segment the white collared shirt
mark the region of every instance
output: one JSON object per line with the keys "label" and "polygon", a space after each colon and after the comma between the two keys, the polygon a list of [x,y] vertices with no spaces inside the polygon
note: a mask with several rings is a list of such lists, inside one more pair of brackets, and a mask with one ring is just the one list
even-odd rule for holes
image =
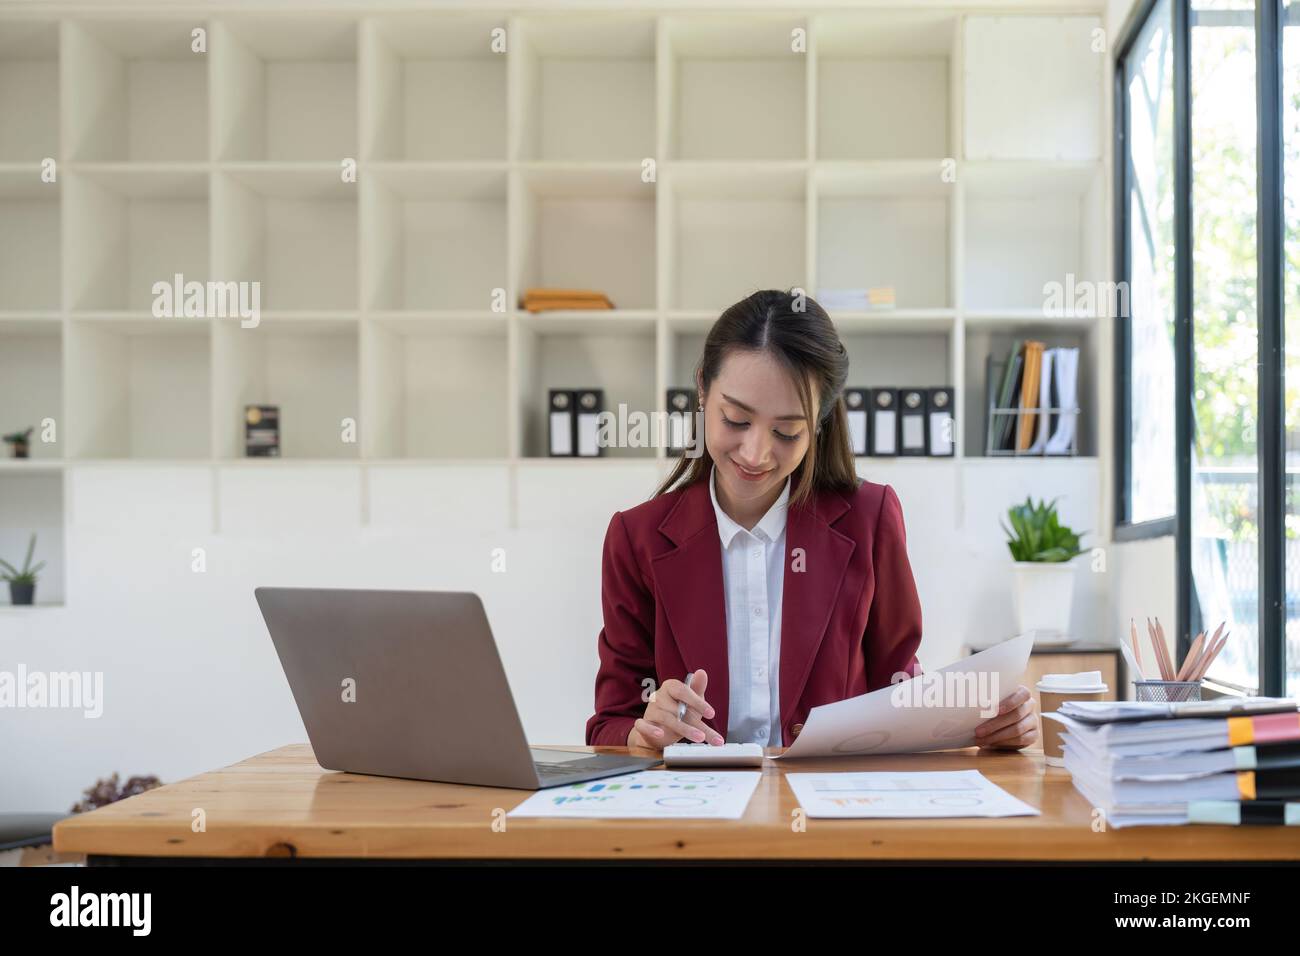
{"label": "white collared shirt", "polygon": [[779,698],[779,663],[786,520],[791,481],[788,477],[782,494],[750,532],[734,521],[720,507],[716,492],[716,467],[710,473],[710,492],[721,542],[727,628],[729,694],[726,739],[732,743],[758,743],[766,747],[783,745]]}

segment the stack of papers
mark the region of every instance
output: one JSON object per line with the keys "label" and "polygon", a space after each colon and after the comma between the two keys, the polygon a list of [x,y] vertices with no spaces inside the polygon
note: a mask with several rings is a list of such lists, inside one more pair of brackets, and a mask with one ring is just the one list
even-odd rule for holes
{"label": "stack of papers", "polygon": [[1064,762],[1076,788],[1093,806],[1103,809],[1109,826],[1176,825],[1191,823],[1300,822],[1300,717],[1294,701],[1266,698],[1250,698],[1237,701],[1211,701],[1182,704],[1122,702],[1067,702],[1059,711],[1042,715],[1063,724]]}

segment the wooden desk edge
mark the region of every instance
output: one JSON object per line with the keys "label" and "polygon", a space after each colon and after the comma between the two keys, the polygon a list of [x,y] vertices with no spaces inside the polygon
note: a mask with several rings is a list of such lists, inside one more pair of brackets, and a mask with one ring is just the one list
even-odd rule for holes
{"label": "wooden desk edge", "polygon": [[[993,776],[998,759],[1033,762],[1015,764],[1017,774],[1038,773],[1042,788],[1073,804],[1068,815],[997,818],[806,820],[802,832],[792,826],[793,794],[782,782],[754,796],[743,820],[604,820],[506,819],[500,815],[526,798],[530,792],[368,777],[321,770],[305,744],[285,746],[59,822],[54,829],[55,851],[98,857],[143,857],[175,860],[369,859],[451,861],[530,860],[736,861],[972,862],[1042,863],[1231,861],[1300,862],[1300,828],[1216,826],[1142,827],[1096,832],[1082,815],[1090,810],[1063,771],[1043,770],[1041,752],[990,756],[962,750],[907,758],[964,758]],[[209,810],[205,833],[191,830],[191,810],[199,793],[213,794],[216,775],[291,773],[258,764],[293,764],[293,789],[314,791],[323,780],[357,777],[383,795],[385,784],[451,789],[444,801],[465,796],[463,802],[403,809],[408,819],[337,822],[301,819],[224,821]],[[764,765],[764,777],[779,777],[787,770],[823,770],[805,762]],[[428,820],[426,809],[478,812],[474,818]],[[613,753],[648,753],[627,748],[570,746],[561,748]],[[1043,810],[1048,800],[1028,801]],[[1072,816],[1068,825],[1055,817]]]}

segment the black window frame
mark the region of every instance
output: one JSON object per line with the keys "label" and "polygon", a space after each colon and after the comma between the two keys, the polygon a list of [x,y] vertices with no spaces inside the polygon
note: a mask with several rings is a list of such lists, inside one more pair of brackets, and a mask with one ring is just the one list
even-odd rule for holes
{"label": "black window frame", "polygon": [[[1282,696],[1285,690],[1285,459],[1284,354],[1285,306],[1283,295],[1285,240],[1282,123],[1282,27],[1286,14],[1282,0],[1255,0],[1254,11],[1214,11],[1216,18],[1233,15],[1252,18],[1255,30],[1257,129],[1257,234],[1258,419],[1257,440],[1259,523],[1259,695]],[[1131,348],[1128,316],[1115,316],[1114,540],[1120,542],[1173,535],[1176,554],[1176,645],[1180,658],[1188,652],[1192,636],[1203,628],[1194,594],[1191,559],[1191,462],[1193,415],[1194,352],[1192,251],[1190,38],[1194,15],[1190,0],[1169,0],[1173,44],[1175,297],[1175,379],[1176,515],[1137,523],[1129,521]],[[1130,281],[1127,155],[1128,111],[1125,70],[1134,43],[1157,6],[1157,0],[1141,0],[1130,13],[1115,49],[1113,80],[1113,238],[1115,279],[1126,284]],[[1300,23],[1300,4],[1291,8],[1289,17]]]}
{"label": "black window frame", "polygon": [[[1132,523],[1130,494],[1131,482],[1131,362],[1132,358],[1129,316],[1121,313],[1114,316],[1115,411],[1114,541],[1124,542],[1176,535],[1176,515]],[[1115,280],[1127,289],[1131,281],[1131,252],[1129,244],[1128,169],[1127,137],[1129,120],[1126,75],[1127,58],[1141,32],[1154,12],[1159,0],[1143,0],[1133,10],[1121,33],[1121,41],[1115,52],[1113,83],[1113,111],[1114,227],[1113,242]],[[1176,88],[1178,72],[1177,54],[1175,50],[1174,75]],[[1176,435],[1176,442],[1181,448],[1181,439]],[[1171,0],[1171,13],[1177,0]],[[1175,164],[1179,152],[1175,146]],[[1181,127],[1176,116],[1176,130]]]}

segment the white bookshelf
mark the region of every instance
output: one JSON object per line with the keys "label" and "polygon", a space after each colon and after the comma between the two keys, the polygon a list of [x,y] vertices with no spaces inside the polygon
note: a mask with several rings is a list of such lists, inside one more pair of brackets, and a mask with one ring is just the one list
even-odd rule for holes
{"label": "white bookshelf", "polygon": [[[954,385],[959,426],[955,459],[930,463],[946,469],[983,456],[983,357],[1028,332],[1084,348],[1080,455],[1098,456],[1103,319],[1042,314],[1044,282],[1108,278],[1105,56],[1090,47],[1098,16],[1041,11],[827,9],[710,13],[676,9],[612,12],[450,8],[393,13],[306,1],[268,13],[216,2],[197,13],[146,4],[4,9],[0,25],[0,432],[56,419],[58,444],[34,443],[31,462],[4,462],[0,483],[41,467],[44,481],[103,462],[209,467],[218,501],[290,469],[356,469],[332,494],[408,486],[384,469],[504,469],[509,495],[528,495],[519,482],[565,464],[545,460],[545,390],[559,386],[604,388],[607,409],[662,410],[666,387],[687,386],[706,331],[720,309],[759,287],[895,287],[896,309],[833,313],[851,355],[850,385]],[[152,316],[152,284],[185,279],[260,281],[262,324],[248,330],[236,318]],[[528,315],[516,303],[531,285],[600,288],[616,303],[614,312]],[[243,468],[242,406],[280,404],[284,460]],[[662,449],[611,449],[605,460],[568,463],[575,471],[664,458]],[[42,182],[45,159],[56,161],[57,181]],[[344,419],[356,419],[356,441],[345,441]]]}
{"label": "white bookshelf", "polygon": [[20,168],[15,164],[0,167],[0,271],[0,314],[17,317],[44,316],[57,317],[59,313],[62,264],[60,250],[60,199],[63,186],[59,183],[46,184],[32,174],[32,167]]}

